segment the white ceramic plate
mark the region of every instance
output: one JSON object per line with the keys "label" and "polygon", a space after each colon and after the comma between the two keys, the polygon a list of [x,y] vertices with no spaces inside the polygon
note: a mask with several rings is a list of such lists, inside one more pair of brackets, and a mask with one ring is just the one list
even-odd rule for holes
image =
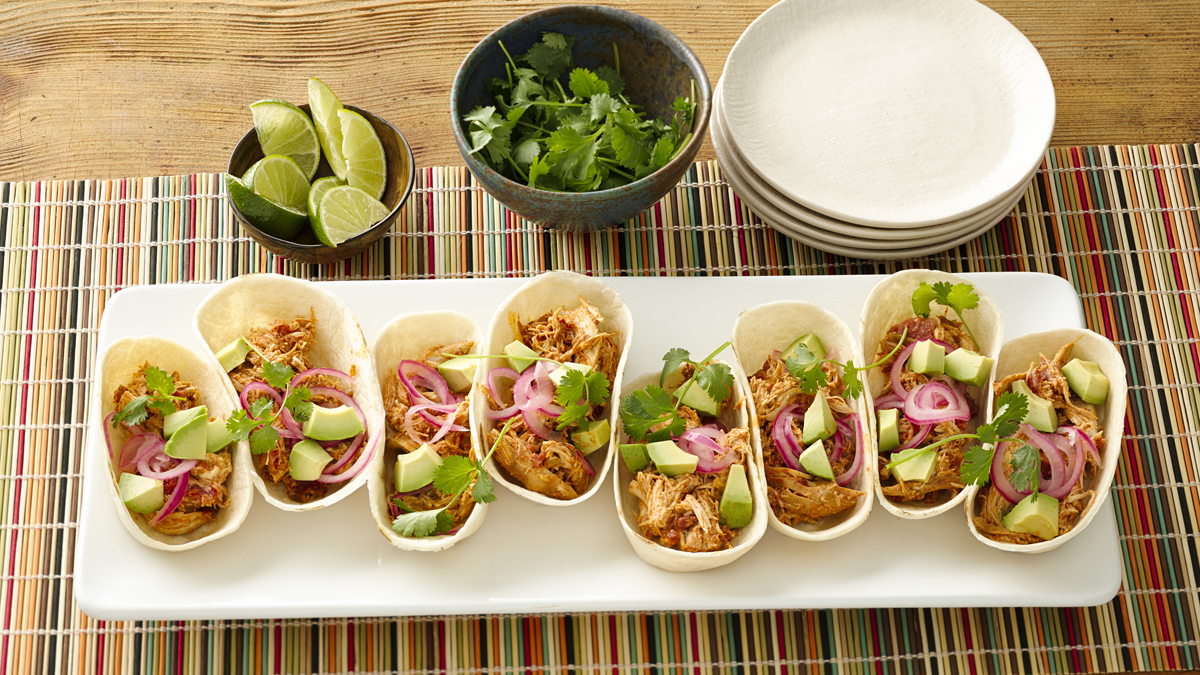
{"label": "white ceramic plate", "polygon": [[995,12],[973,0],[785,0],[764,12],[743,34],[731,51],[723,73],[725,125],[748,164],[783,194],[810,209],[850,222],[879,227],[909,227],[949,222],[998,202],[1040,162],[1054,130],[1055,102],[1051,79],[1038,53],[1020,31]]}
{"label": "white ceramic plate", "polygon": [[977,232],[981,226],[994,224],[1003,218],[1024,193],[1030,181],[1039,167],[1035,167],[1020,184],[1004,196],[1000,203],[950,222],[931,226],[910,228],[878,228],[841,221],[813,211],[791,201],[750,169],[728,136],[721,111],[721,88],[719,83],[714,92],[714,103],[710,126],[713,142],[724,172],[736,174],[735,179],[740,179],[756,202],[766,202],[777,209],[789,227],[817,240],[851,248],[872,249],[887,249],[928,247],[952,241],[969,232]]}
{"label": "white ceramic plate", "polygon": [[[315,512],[289,513],[273,508],[258,496],[240,530],[188,553],[165,554],[137,544],[121,526],[107,492],[102,439],[91,438],[85,451],[83,489],[74,566],[74,592],[82,610],[95,619],[190,619],[777,608],[959,606],[1087,606],[1109,601],[1119,588],[1121,563],[1111,499],[1090,527],[1059,549],[1037,556],[1018,556],[975,542],[958,510],[926,521],[902,521],[879,508],[855,531],[830,542],[798,542],[771,529],[747,555],[723,568],[688,574],[666,572],[643,562],[629,546],[609,499],[598,497],[565,509],[538,505],[499,489],[481,530],[451,549],[433,554],[397,550],[378,532],[369,511],[366,490]],[[631,373],[659,369],[663,352],[676,346],[704,354],[729,337],[738,312],[763,302],[801,297],[819,303],[854,326],[864,299],[882,276],[670,278],[606,278],[628,303],[638,325],[627,368]],[[452,308],[487,326],[493,309],[526,279],[324,283],[357,315],[366,334],[373,335],[392,317],[409,312]],[[99,332],[100,348],[123,336],[157,334],[200,348],[190,327],[193,311],[212,285],[138,286],[118,292],[107,304]],[[1084,325],[1078,299],[1069,283],[1057,277],[1026,273],[966,274],[1006,310],[1007,337],[1054,327]],[[701,312],[678,309],[681,305],[704,308]]]}

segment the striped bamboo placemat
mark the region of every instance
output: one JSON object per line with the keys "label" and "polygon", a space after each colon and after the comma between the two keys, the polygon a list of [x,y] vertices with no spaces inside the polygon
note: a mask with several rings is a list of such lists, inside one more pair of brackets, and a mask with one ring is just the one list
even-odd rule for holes
{"label": "striped bamboo placemat", "polygon": [[[797,244],[765,226],[739,202],[714,163],[698,163],[670,195],[638,219],[611,231],[587,235],[540,231],[509,214],[474,185],[464,169],[425,169],[394,232],[363,257],[326,268],[280,261],[242,235],[226,204],[216,174],[105,181],[0,183],[0,546],[0,673],[558,672],[649,672],[1056,673],[1200,669],[1200,555],[1197,551],[1200,451],[1200,355],[1197,305],[1200,288],[1200,146],[1054,148],[1014,212],[988,234],[935,257],[887,263],[842,258]],[[1037,270],[1065,277],[1078,289],[1089,327],[1113,339],[1127,359],[1131,385],[1123,458],[1113,490],[1124,566],[1123,588],[1112,602],[1096,608],[936,609],[564,614],[316,620],[105,623],[80,614],[72,599],[72,567],[86,411],[100,317],[111,294],[129,285],[220,281],[247,272],[271,271],[322,279],[395,279],[510,276],[567,268],[599,275],[881,274],[915,265],[957,271]]]}

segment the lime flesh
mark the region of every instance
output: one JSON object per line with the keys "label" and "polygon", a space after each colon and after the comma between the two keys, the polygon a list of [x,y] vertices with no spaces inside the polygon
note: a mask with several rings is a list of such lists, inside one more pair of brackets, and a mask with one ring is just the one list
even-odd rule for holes
{"label": "lime flesh", "polygon": [[342,148],[347,166],[346,179],[348,185],[362,190],[377,200],[382,197],[386,185],[387,173],[385,153],[382,143],[370,122],[361,115],[351,110],[342,109],[337,112],[340,121],[343,138]]}
{"label": "lime flesh", "polygon": [[345,181],[332,176],[320,178],[314,181],[308,195],[307,205],[308,217],[314,233],[320,231],[321,224],[320,215],[320,208],[321,200],[328,191],[333,188],[345,185]]}
{"label": "lime flesh", "polygon": [[387,216],[388,210],[385,205],[364,191],[351,186],[344,186],[331,188],[321,200],[319,223],[314,223],[313,230],[319,240],[329,246],[335,246],[366,231]]}
{"label": "lime flesh", "polygon": [[253,183],[248,183],[258,195],[297,211],[306,209],[310,187],[308,180],[303,171],[291,158],[285,155],[270,155],[254,166]]}
{"label": "lime flesh", "polygon": [[225,174],[226,187],[231,200],[246,220],[263,232],[280,239],[291,240],[303,228],[307,221],[307,213],[291,209],[256,194],[247,186],[234,176]]}
{"label": "lime flesh", "polygon": [[346,161],[342,153],[343,136],[337,111],[342,109],[342,104],[332,90],[321,81],[311,77],[308,82],[308,100],[319,142],[331,169],[338,178],[345,179],[347,167]]}
{"label": "lime flesh", "polygon": [[258,139],[264,155],[282,154],[291,157],[303,171],[307,180],[311,180],[315,175],[320,162],[321,150],[316,130],[309,116],[298,107],[285,101],[275,100],[261,100],[250,105]]}

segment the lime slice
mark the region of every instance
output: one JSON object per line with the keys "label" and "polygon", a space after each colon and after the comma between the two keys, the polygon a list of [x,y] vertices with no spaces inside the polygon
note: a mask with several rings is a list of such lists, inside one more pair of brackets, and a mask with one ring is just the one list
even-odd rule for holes
{"label": "lime slice", "polygon": [[385,205],[364,191],[351,186],[330,188],[321,201],[319,224],[314,224],[314,232],[319,240],[329,246],[335,246],[366,231],[373,225],[383,219],[389,212]]}
{"label": "lime slice", "polygon": [[319,231],[320,227],[320,203],[325,194],[332,188],[345,185],[345,181],[335,177],[324,177],[318,179],[313,183],[308,195],[307,206],[308,216],[314,232]]}
{"label": "lime slice", "polygon": [[308,82],[308,98],[314,124],[321,147],[332,170],[337,177],[345,179],[346,173],[346,162],[342,152],[343,139],[340,121],[336,112],[342,108],[340,101],[328,86],[316,78],[310,78]]}
{"label": "lime slice", "polygon": [[321,154],[319,141],[313,123],[305,112],[291,103],[277,100],[261,100],[250,105],[260,146],[265,155],[285,154],[291,157],[304,172],[307,180],[311,180],[318,168]]}
{"label": "lime slice", "polygon": [[263,232],[281,239],[290,240],[303,228],[307,221],[306,213],[294,210],[271,201],[254,193],[251,189],[234,176],[225,174],[225,182],[231,201],[248,221]]}
{"label": "lime slice", "polygon": [[247,183],[256,194],[295,210],[305,211],[310,187],[307,177],[293,159],[285,155],[270,155],[254,166],[253,183]]}
{"label": "lime slice", "polygon": [[248,186],[253,186],[253,175],[263,160],[261,159],[251,166],[244,174],[241,179],[244,184]]}
{"label": "lime slice", "polygon": [[361,115],[351,110],[343,109],[338,111],[343,137],[342,149],[347,166],[346,180],[349,186],[361,189],[376,199],[380,199],[386,186],[387,170],[385,155],[382,143],[370,122]]}

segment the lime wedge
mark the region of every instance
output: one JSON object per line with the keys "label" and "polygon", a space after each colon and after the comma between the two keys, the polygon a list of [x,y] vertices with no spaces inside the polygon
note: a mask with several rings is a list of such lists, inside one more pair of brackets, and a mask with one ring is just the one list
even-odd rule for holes
{"label": "lime wedge", "polygon": [[269,155],[257,164],[252,177],[254,183],[247,183],[255,193],[272,201],[286,206],[294,210],[305,211],[310,187],[307,177],[293,159],[285,155]]}
{"label": "lime wedge", "polygon": [[241,179],[244,184],[248,186],[253,186],[253,175],[263,160],[261,159],[251,166],[244,174]]}
{"label": "lime wedge", "polygon": [[340,121],[336,112],[342,108],[340,101],[328,86],[316,78],[310,78],[308,82],[308,98],[314,124],[321,147],[332,170],[337,177],[345,179],[346,173],[346,162],[342,152],[343,139]]}
{"label": "lime wedge", "polygon": [[321,201],[319,224],[314,224],[314,232],[319,240],[329,246],[335,246],[366,231],[373,225],[386,217],[389,211],[385,205],[364,191],[351,186],[330,188]]}
{"label": "lime wedge", "polygon": [[316,173],[321,157],[320,145],[313,123],[305,112],[291,103],[277,100],[261,100],[250,105],[258,138],[264,155],[282,154],[291,157],[304,172],[307,180],[311,180]]}
{"label": "lime wedge", "polygon": [[304,226],[307,221],[306,213],[294,210],[271,201],[254,193],[251,189],[234,176],[225,174],[225,182],[231,201],[248,221],[262,231],[272,236],[285,240],[292,239]]}
{"label": "lime wedge", "polygon": [[386,186],[387,170],[385,154],[382,143],[370,122],[361,115],[351,110],[342,109],[337,112],[340,121],[343,137],[342,150],[347,166],[346,180],[349,186],[361,189],[376,199],[380,199]]}
{"label": "lime wedge", "polygon": [[320,215],[320,204],[323,197],[330,189],[345,185],[345,181],[335,177],[323,177],[314,181],[308,195],[307,206],[308,216],[314,232],[318,232],[321,226]]}

